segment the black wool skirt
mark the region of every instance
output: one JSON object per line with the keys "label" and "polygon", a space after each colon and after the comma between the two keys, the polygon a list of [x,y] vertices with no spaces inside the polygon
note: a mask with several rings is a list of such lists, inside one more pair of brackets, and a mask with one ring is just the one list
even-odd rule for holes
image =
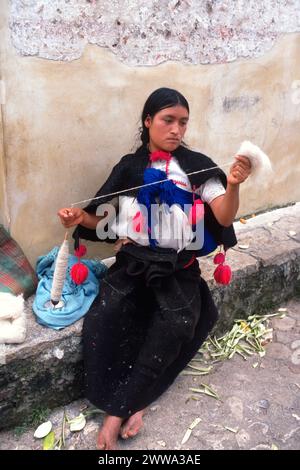
{"label": "black wool skirt", "polygon": [[129,244],[123,247],[116,257],[116,261],[109,269],[101,284],[101,290],[85,318],[83,329],[83,347],[85,374],[85,393],[90,402],[110,415],[126,418],[149,405],[165,391],[194,356],[216,322],[218,313],[207,284],[202,278],[197,260],[192,258],[192,252],[185,251],[177,254],[175,250],[141,247]]}

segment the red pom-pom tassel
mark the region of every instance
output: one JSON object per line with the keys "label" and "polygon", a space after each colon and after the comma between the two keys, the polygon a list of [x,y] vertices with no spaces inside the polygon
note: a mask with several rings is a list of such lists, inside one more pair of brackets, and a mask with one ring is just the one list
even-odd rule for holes
{"label": "red pom-pom tassel", "polygon": [[75,249],[74,252],[77,257],[81,257],[85,255],[87,251],[87,249],[85,245],[81,244],[80,244],[78,248],[79,249]]}
{"label": "red pom-pom tassel", "polygon": [[230,282],[232,274],[231,269],[229,265],[221,264],[215,269],[214,274],[214,278],[218,284],[228,285]]}
{"label": "red pom-pom tassel", "polygon": [[225,255],[223,253],[219,253],[217,254],[216,254],[213,260],[214,262],[214,264],[220,264],[225,262]]}
{"label": "red pom-pom tassel", "polygon": [[87,266],[84,264],[79,262],[79,263],[74,264],[71,269],[71,277],[74,282],[78,285],[81,284],[87,279],[89,271],[88,270]]}

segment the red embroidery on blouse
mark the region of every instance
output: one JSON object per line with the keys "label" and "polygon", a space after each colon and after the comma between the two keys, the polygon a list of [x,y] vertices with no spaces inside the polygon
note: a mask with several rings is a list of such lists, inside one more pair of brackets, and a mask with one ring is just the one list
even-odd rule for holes
{"label": "red embroidery on blouse", "polygon": [[167,160],[166,163],[166,174],[168,178],[169,176],[169,170],[170,160]]}
{"label": "red embroidery on blouse", "polygon": [[[166,153],[166,152],[159,151],[151,153],[150,156],[150,161],[153,162],[157,161],[158,160],[165,160],[166,162],[165,173],[166,171],[167,178],[169,178],[169,170],[170,162],[172,157],[171,154]],[[179,180],[172,179],[173,183],[176,184],[186,187],[187,187],[187,183],[183,182]]]}
{"label": "red embroidery on blouse", "polygon": [[157,151],[150,153],[149,157],[151,162],[154,162],[158,160],[164,160],[168,162],[169,162],[172,157],[171,153],[162,151]]}
{"label": "red embroidery on blouse", "polygon": [[181,186],[187,187],[187,184],[184,182],[177,180],[172,179],[173,183],[176,184],[183,185]]}

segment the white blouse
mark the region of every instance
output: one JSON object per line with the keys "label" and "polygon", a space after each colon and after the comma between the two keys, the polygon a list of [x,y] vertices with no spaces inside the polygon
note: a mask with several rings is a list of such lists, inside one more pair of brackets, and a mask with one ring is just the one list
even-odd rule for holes
{"label": "white blouse", "polygon": [[[154,237],[157,241],[157,246],[164,248],[173,248],[178,252],[182,250],[192,242],[194,235],[192,228],[185,213],[178,205],[174,204],[170,207],[162,203],[159,207],[159,214],[156,220]],[[134,230],[134,219],[137,213],[144,213],[136,198],[122,195],[119,199],[119,214],[112,226],[112,230],[121,238],[130,238],[136,243],[145,246],[149,246],[148,227],[147,223],[140,224],[139,231]],[[213,177],[194,190],[200,197],[203,202],[210,203],[217,197],[224,194],[225,190],[219,178],[217,177]],[[173,156],[169,163],[168,172],[168,179],[171,179],[176,185],[182,189],[193,192],[188,178],[184,171],[180,167],[176,158]],[[164,171],[166,171],[166,160],[159,160],[151,163],[151,167]]]}

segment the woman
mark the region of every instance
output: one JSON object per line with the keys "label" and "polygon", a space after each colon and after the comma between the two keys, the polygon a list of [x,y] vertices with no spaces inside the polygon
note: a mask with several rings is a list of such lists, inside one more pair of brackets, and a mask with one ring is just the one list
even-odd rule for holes
{"label": "woman", "polygon": [[[219,244],[226,249],[237,243],[232,225],[239,205],[239,185],[250,175],[250,162],[246,157],[237,156],[227,176],[205,155],[189,150],[183,143],[189,117],[188,101],[176,90],[161,87],[148,97],[142,113],[141,147],[133,154],[124,156],[96,195],[96,199],[84,210],[77,208],[63,208],[58,213],[65,228],[78,225],[73,236],[98,241],[96,228],[101,219],[106,220],[105,215],[96,215],[97,207],[113,198],[111,193],[122,192],[119,201],[119,216],[110,232],[118,235],[116,261],[102,282],[101,292],[85,318],[83,332],[86,395],[92,403],[107,413],[98,436],[98,448],[107,450],[115,448],[118,437],[128,438],[137,434],[143,423],[142,418],[147,406],[164,392],[196,353],[217,319],[217,311],[206,283],[202,278],[196,257],[211,251]],[[191,249],[194,235],[188,214],[184,210],[184,203],[191,203],[200,197],[204,205],[204,246]],[[163,231],[170,219],[177,232]],[[157,202],[158,212],[150,212]],[[166,206],[157,217],[161,204]]]}

